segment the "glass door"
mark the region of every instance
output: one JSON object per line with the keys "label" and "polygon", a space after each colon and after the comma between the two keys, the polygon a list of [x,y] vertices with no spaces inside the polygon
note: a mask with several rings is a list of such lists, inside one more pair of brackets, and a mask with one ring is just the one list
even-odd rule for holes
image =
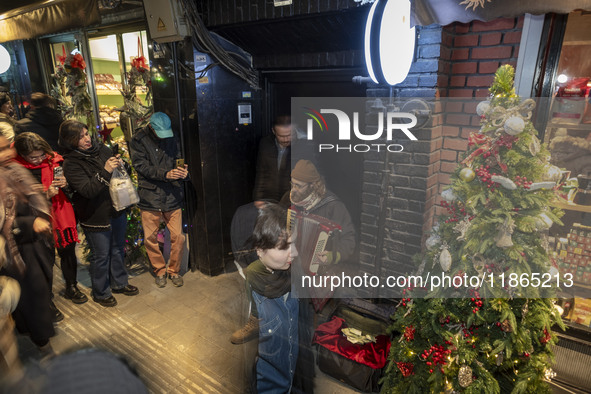
{"label": "glass door", "polygon": [[[126,85],[126,74],[131,68],[132,59],[141,56],[148,57],[147,34],[145,30],[113,34],[89,38],[90,59],[94,76],[94,84],[95,88],[99,129],[100,133],[115,138],[123,135],[121,127],[121,114],[124,104],[124,100],[120,90]],[[145,100],[146,91],[137,91],[139,100]]]}

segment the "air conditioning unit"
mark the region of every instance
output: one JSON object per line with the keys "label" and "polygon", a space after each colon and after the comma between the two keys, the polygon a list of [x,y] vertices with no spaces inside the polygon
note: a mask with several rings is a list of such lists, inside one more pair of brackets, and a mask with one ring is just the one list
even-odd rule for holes
{"label": "air conditioning unit", "polygon": [[187,36],[191,34],[182,8],[178,0],[144,0],[143,2],[151,39],[159,43],[178,41],[182,41]]}

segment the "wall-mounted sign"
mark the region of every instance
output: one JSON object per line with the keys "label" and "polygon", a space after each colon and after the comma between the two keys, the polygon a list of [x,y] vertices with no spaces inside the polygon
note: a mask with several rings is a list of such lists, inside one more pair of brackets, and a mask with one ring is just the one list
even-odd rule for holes
{"label": "wall-mounted sign", "polygon": [[274,0],[274,6],[277,7],[289,5],[290,5],[294,2],[291,0]]}
{"label": "wall-mounted sign", "polygon": [[4,46],[0,45],[0,74],[4,73],[10,68],[11,60],[10,54]]}
{"label": "wall-mounted sign", "polygon": [[365,59],[369,75],[375,83],[398,84],[406,78],[414,57],[415,45],[415,28],[410,28],[410,12],[411,6],[409,0],[378,0],[371,7],[366,24],[365,35]]}

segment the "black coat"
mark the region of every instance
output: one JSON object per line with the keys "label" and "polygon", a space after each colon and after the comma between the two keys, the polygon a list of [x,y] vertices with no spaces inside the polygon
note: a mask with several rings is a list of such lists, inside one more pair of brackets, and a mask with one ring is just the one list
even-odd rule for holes
{"label": "black coat", "polygon": [[291,147],[288,147],[282,158],[279,168],[277,164],[278,152],[275,136],[272,134],[261,139],[258,152],[256,174],[255,185],[252,198],[256,201],[261,200],[267,200],[280,201],[284,193],[290,189],[291,169]]}
{"label": "black coat", "polygon": [[[0,275],[7,275],[17,280],[21,288],[21,295],[16,309],[13,315],[18,330],[22,333],[29,333],[34,342],[41,345],[55,334],[53,326],[50,305],[52,282],[53,277],[52,272],[55,256],[53,246],[53,237],[49,234],[38,234],[33,229],[33,223],[39,217],[51,222],[50,207],[45,197],[41,192],[42,188],[34,180],[26,169],[16,164],[11,164],[2,168],[2,177],[8,177],[8,190],[2,190],[3,205],[2,209],[6,211],[6,219],[10,218],[14,219],[11,224],[9,237],[15,241],[19,256],[24,264],[24,273],[17,268],[16,256],[12,254],[13,264],[5,265],[0,272]],[[13,209],[6,204],[14,198],[17,202]],[[8,224],[2,220],[1,225]],[[19,191],[27,196],[19,195]],[[36,193],[33,187],[38,187]]]}
{"label": "black coat", "polygon": [[118,212],[114,210],[109,191],[109,184],[111,175],[104,167],[106,161],[113,156],[111,149],[101,144],[96,153],[90,154],[75,150],[65,154],[63,163],[64,175],[73,193],[71,201],[74,207],[76,217],[82,227],[87,231],[109,231],[111,218],[121,214],[126,211]]}
{"label": "black coat", "polygon": [[30,334],[32,340],[42,342],[55,335],[50,307],[50,303],[53,278],[53,267],[55,259],[52,236],[38,235],[33,230],[33,222],[37,217],[27,204],[19,203],[17,207],[17,215],[12,228],[18,229],[15,238],[21,256],[27,267],[23,276],[13,273],[9,273],[18,281],[21,288],[21,296],[17,307],[13,315],[18,332]]}
{"label": "black coat", "polygon": [[32,132],[41,136],[44,140],[48,142],[51,147],[54,151],[61,151],[62,149],[58,145],[59,128],[62,121],[62,118],[60,112],[52,108],[46,107],[40,107],[36,108],[31,108],[24,118],[16,122],[15,129],[15,136],[23,132]]}
{"label": "black coat", "polygon": [[160,139],[148,128],[143,128],[134,135],[130,143],[130,151],[132,164],[138,175],[138,192],[140,199],[138,206],[141,210],[160,211],[166,212],[180,209],[183,204],[183,183],[178,180],[168,180],[165,174],[176,167],[176,159],[182,158],[179,144],[176,137]]}

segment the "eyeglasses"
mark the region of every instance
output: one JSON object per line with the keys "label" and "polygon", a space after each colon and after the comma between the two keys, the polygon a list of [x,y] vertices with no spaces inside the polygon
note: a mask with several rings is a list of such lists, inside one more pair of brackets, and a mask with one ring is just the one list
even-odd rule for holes
{"label": "eyeglasses", "polygon": [[43,161],[46,157],[47,156],[44,152],[42,155],[37,155],[35,156],[29,155],[26,157],[27,161],[32,162]]}
{"label": "eyeglasses", "polygon": [[302,184],[294,183],[292,180],[290,183],[292,188],[298,190],[304,189],[305,188],[310,184],[308,183],[300,183]]}

